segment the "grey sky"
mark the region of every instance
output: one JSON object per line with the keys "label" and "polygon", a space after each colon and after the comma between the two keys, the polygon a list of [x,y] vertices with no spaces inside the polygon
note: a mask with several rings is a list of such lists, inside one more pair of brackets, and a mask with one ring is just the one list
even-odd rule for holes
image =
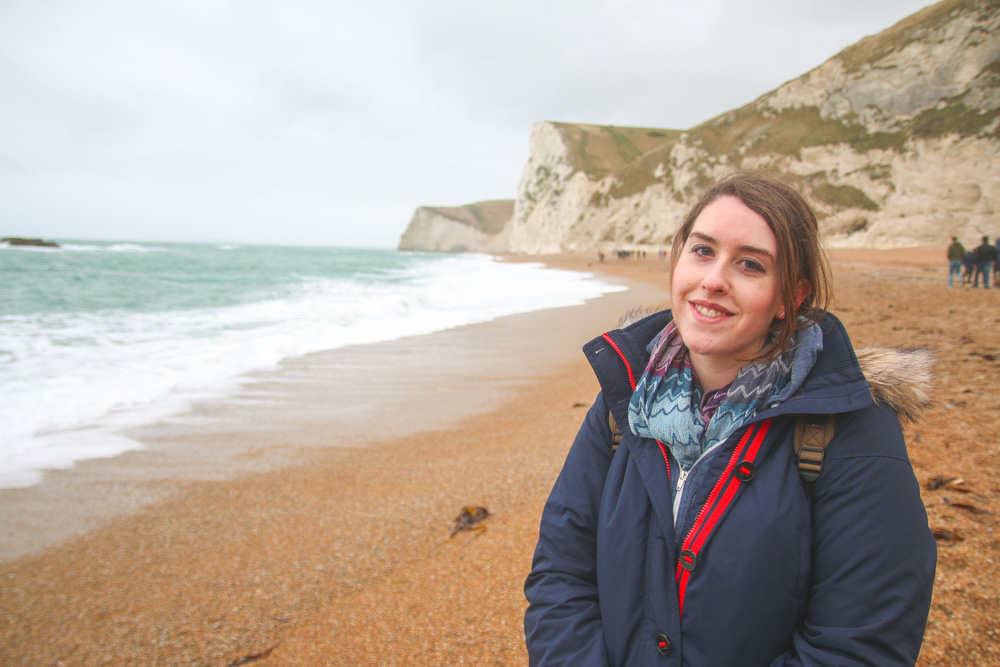
{"label": "grey sky", "polygon": [[685,129],[747,102],[818,65],[849,44],[881,30],[930,3],[925,0],[711,0],[702,3],[646,0],[510,0],[487,3],[470,0],[270,0],[4,0],[0,5],[0,234],[66,239],[193,241],[394,247],[417,205],[453,206],[488,199],[513,198],[525,162],[532,122],[546,120]]}

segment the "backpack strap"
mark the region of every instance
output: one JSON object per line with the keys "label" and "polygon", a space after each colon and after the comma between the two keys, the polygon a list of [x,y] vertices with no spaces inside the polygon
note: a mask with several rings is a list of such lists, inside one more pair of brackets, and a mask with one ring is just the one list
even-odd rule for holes
{"label": "backpack strap", "polygon": [[817,480],[821,473],[825,449],[834,436],[836,415],[801,415],[796,418],[794,430],[794,449],[797,456],[799,474],[803,481],[810,485]]}
{"label": "backpack strap", "polygon": [[[799,475],[805,483],[810,485],[818,479],[822,470],[825,449],[834,437],[835,429],[836,415],[801,415],[796,418],[793,439],[794,449],[798,462]],[[611,443],[612,456],[615,453],[623,437],[622,432],[609,409],[608,414],[608,423],[612,434]]]}
{"label": "backpack strap", "polygon": [[608,412],[608,422],[612,435],[611,446],[612,456],[615,453],[623,437],[622,431],[617,424],[610,410]]}

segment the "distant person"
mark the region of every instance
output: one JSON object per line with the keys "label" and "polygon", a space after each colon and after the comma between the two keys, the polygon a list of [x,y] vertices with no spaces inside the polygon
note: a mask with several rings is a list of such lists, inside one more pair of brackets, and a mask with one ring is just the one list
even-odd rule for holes
{"label": "distant person", "polygon": [[952,241],[947,250],[947,256],[949,264],[948,286],[953,287],[953,276],[958,276],[960,284],[962,280],[962,270],[963,262],[966,250],[957,237],[953,237]]}
{"label": "distant person", "polygon": [[[827,311],[829,274],[819,245],[817,219],[797,190],[769,174],[737,172],[711,187],[689,212],[674,240],[670,281],[671,307],[596,338],[583,347],[602,388],[583,422],[543,510],[532,569],[526,581],[525,633],[530,665],[748,667],[820,665],[912,667],[917,659],[931,602],[937,549],[908,457],[899,415],[931,381],[914,363],[916,352],[883,348],[880,362],[855,351],[841,322]],[[793,447],[800,425],[811,446],[831,435],[820,465],[806,452],[801,463]],[[807,413],[828,426],[803,425]]]}
{"label": "distant person", "polygon": [[994,253],[994,286],[1000,286],[1000,236],[997,236],[995,240]]}
{"label": "distant person", "polygon": [[971,285],[973,275],[975,271],[976,261],[976,254],[975,249],[968,249],[965,255],[964,262],[963,286]]}
{"label": "distant person", "polygon": [[983,236],[981,245],[975,249],[975,258],[976,266],[973,287],[978,287],[979,279],[981,275],[983,279],[983,288],[988,290],[990,276],[992,272],[993,265],[996,259],[996,248],[991,245],[988,240],[988,236]]}

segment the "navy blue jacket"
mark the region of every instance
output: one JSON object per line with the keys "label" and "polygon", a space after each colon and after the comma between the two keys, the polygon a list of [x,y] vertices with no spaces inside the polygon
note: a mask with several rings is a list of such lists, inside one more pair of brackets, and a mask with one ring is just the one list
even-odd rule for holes
{"label": "navy blue jacket", "polygon": [[[647,346],[671,318],[667,310],[589,342],[584,348],[603,388],[584,421],[544,509],[531,573],[526,582],[525,636],[532,665],[688,665],[694,667],[793,665],[914,665],[929,611],[937,550],[907,455],[898,416],[892,407],[875,401],[844,328],[831,314],[823,318],[824,348],[800,390],[784,404],[768,406],[723,444],[709,451],[688,471],[675,528],[672,511],[678,465],[655,440],[636,437],[628,428],[627,409],[633,386],[648,362]],[[821,476],[810,493],[799,476],[791,438],[796,414],[837,414],[835,439],[828,446]],[[623,430],[623,441],[612,455],[608,409]],[[883,364],[891,372],[898,361],[891,356]]]}

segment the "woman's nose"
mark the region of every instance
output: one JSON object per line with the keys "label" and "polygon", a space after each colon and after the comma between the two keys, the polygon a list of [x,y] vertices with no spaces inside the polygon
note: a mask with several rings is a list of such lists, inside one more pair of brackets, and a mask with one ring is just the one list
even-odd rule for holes
{"label": "woman's nose", "polygon": [[727,291],[729,286],[729,278],[725,264],[721,262],[716,262],[703,278],[702,283],[703,288],[710,293],[723,293]]}

